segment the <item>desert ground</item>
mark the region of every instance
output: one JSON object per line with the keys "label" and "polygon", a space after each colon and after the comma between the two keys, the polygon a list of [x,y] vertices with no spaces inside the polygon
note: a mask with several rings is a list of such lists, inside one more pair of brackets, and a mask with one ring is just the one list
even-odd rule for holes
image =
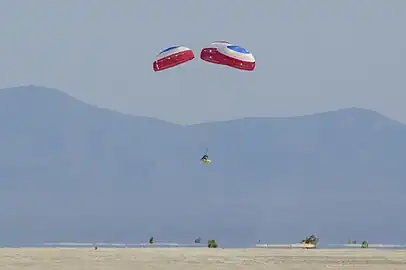
{"label": "desert ground", "polygon": [[307,269],[311,270],[326,269],[357,269],[380,270],[393,269],[406,270],[406,250],[351,249],[319,249],[311,250],[281,249],[217,249],[195,248],[103,248],[96,250],[88,248],[4,248],[0,250],[0,270],[8,270],[25,269],[30,270],[71,269],[80,270],[106,269],[135,270],[158,269],[177,270],[210,269],[222,270],[229,269],[265,269],[269,270],[276,269],[286,270],[291,269]]}

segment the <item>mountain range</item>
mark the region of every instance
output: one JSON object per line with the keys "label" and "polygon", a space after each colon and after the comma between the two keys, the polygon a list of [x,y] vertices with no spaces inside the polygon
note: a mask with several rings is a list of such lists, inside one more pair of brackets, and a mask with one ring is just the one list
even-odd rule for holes
{"label": "mountain range", "polygon": [[[131,116],[89,105],[55,89],[33,86],[23,86],[0,90],[0,243],[17,245],[57,241],[119,241],[129,243],[144,241],[153,234],[157,240],[192,241],[196,237],[217,239],[220,244],[234,246],[252,244],[259,238],[264,242],[283,243],[296,242],[313,233],[319,234],[322,242],[345,242],[349,239],[368,240],[372,242],[406,242],[406,219],[402,213],[406,207],[404,195],[406,188],[406,126],[373,111],[359,108],[349,108],[303,116],[284,118],[249,118],[184,126],[146,117]],[[203,165],[198,161],[207,149],[213,164]]]}

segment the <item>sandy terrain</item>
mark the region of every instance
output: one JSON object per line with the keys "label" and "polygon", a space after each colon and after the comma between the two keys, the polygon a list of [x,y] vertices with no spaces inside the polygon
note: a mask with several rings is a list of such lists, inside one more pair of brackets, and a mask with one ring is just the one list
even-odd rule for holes
{"label": "sandy terrain", "polygon": [[37,270],[60,269],[73,270],[114,269],[119,270],[170,269],[177,270],[210,269],[266,269],[270,270],[275,269],[307,269],[311,270],[326,269],[362,269],[375,270],[398,269],[406,270],[406,251],[363,249],[320,249],[316,250],[248,249],[218,249],[196,248],[150,248],[124,249],[102,248],[96,251],[89,248],[23,248],[19,249],[0,249],[0,270],[18,269]]}

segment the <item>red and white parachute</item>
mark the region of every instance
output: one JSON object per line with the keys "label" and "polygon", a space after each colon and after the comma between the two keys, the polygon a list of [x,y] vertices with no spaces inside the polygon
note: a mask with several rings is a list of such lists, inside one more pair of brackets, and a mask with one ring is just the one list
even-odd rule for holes
{"label": "red and white parachute", "polygon": [[192,50],[186,47],[180,46],[173,46],[165,49],[158,54],[154,62],[153,63],[153,69],[155,72],[165,70],[184,63],[194,59],[195,58],[194,54]]}
{"label": "red and white parachute", "polygon": [[216,42],[212,42],[209,46],[202,49],[200,54],[200,58],[205,61],[208,62],[216,64],[225,64],[223,55],[219,53],[218,49],[223,46],[231,45],[232,44],[226,41],[214,41]]}
{"label": "red and white parachute", "polygon": [[242,70],[251,71],[255,70],[256,62],[254,56],[248,51],[244,48],[230,43],[226,41],[216,41],[218,42],[213,42],[210,46],[206,47],[201,50],[200,58],[205,61],[216,64],[224,65],[238,69]]}
{"label": "red and white parachute", "polygon": [[[246,49],[226,41],[216,41],[209,46],[201,50],[200,57],[203,61],[215,64],[228,66],[234,68],[247,71],[252,71],[255,69],[256,63],[254,56],[248,51]],[[153,63],[153,70],[156,72],[168,69],[192,60],[196,57],[195,56],[192,50],[186,47],[180,46],[172,46],[160,52]],[[199,160],[204,164],[209,164],[213,161],[210,160],[207,153]]]}

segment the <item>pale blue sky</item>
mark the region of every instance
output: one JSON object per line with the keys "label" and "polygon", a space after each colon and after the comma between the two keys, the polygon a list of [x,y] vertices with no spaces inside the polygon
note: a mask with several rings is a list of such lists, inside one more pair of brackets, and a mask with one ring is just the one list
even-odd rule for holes
{"label": "pale blue sky", "polygon": [[[406,29],[406,0],[268,0],[264,1],[220,0],[193,1],[187,0],[160,1],[144,0],[33,0],[29,1],[1,0],[0,5],[0,88],[26,84],[40,85],[59,89],[88,103],[136,115],[146,115],[178,123],[195,123],[204,121],[221,120],[250,116],[291,116],[353,106],[373,109],[406,123]],[[251,73],[213,65],[197,60],[166,72],[156,73],[152,72],[152,62],[157,53],[165,47],[175,44],[189,46],[198,56],[201,48],[215,40],[226,40],[245,47],[253,53],[257,60],[257,70]]]}

